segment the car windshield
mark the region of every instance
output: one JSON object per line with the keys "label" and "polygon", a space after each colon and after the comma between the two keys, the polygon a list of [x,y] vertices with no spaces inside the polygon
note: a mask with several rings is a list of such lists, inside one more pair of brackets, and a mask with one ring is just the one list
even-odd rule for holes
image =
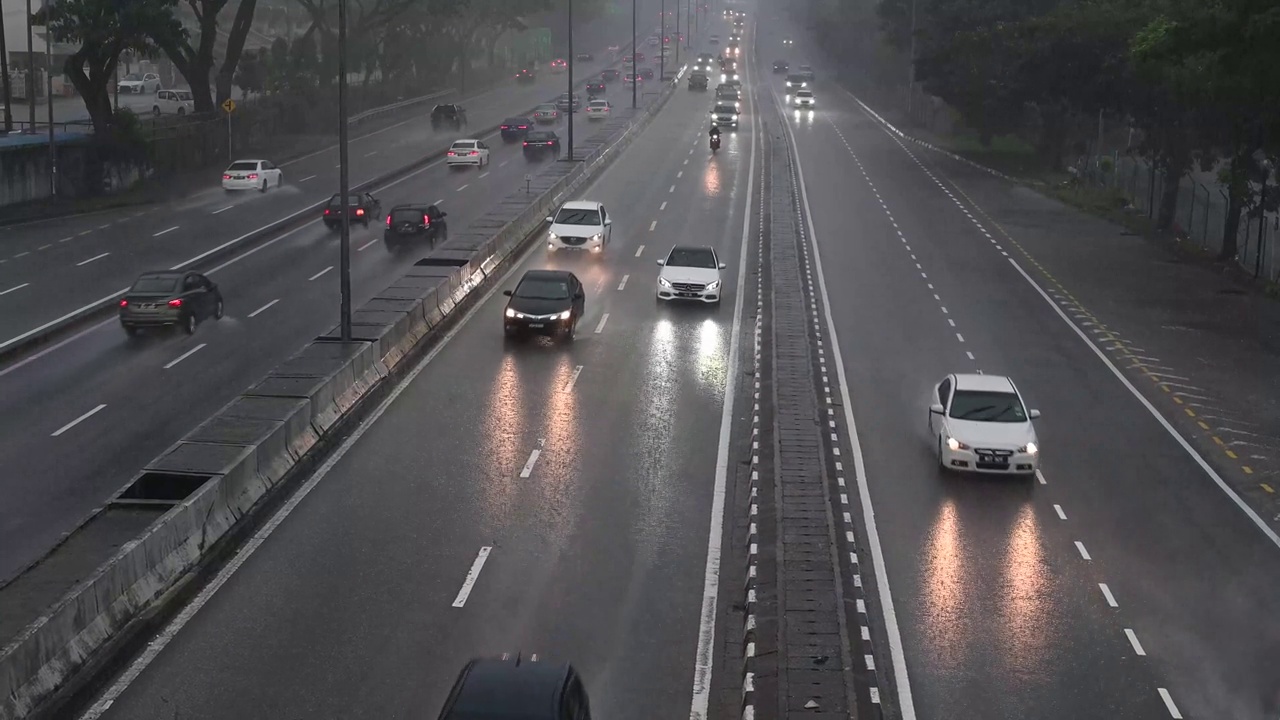
{"label": "car windshield", "polygon": [[1027,421],[1026,412],[1018,396],[1011,392],[964,390],[956,390],[952,400],[949,416],[956,419],[984,422],[1018,423]]}
{"label": "car windshield", "polygon": [[578,209],[562,208],[557,215],[555,219],[555,224],[582,225],[600,225],[600,213],[594,209]]}
{"label": "car windshield", "polygon": [[228,171],[252,171],[257,169],[257,163],[249,161],[238,161],[229,166]]}
{"label": "car windshield", "polygon": [[473,141],[460,141],[454,143],[452,147],[455,149],[473,149],[476,147],[476,143]]}
{"label": "car windshield", "polygon": [[526,278],[519,285],[513,294],[517,297],[528,299],[559,300],[568,299],[570,295],[568,282],[564,280],[545,278]]}
{"label": "car windshield", "polygon": [[177,99],[183,101],[188,101],[192,99],[192,95],[190,91],[176,91],[174,94]]}
{"label": "car windshield", "polygon": [[[353,206],[357,206],[361,204],[362,200],[361,196],[357,194],[353,194],[348,196],[348,205]],[[341,202],[341,196],[338,194],[334,194],[331,198],[329,202],[330,205],[339,205]]]}
{"label": "car windshield", "polygon": [[548,142],[554,139],[555,135],[549,132],[530,132],[527,136],[527,142]]}
{"label": "car windshield", "polygon": [[813,96],[812,92],[807,90],[801,90],[796,92],[796,97],[805,98],[812,98]]}
{"label": "car windshield", "polygon": [[412,223],[421,224],[426,214],[423,209],[415,208],[401,208],[393,210],[390,214],[392,222],[396,224],[407,223]]}
{"label": "car windshield", "polygon": [[792,83],[803,82],[804,80],[803,76],[793,74],[787,77],[787,81]]}
{"label": "car windshield", "polygon": [[517,126],[521,125],[526,124],[526,120],[523,118],[507,118],[503,124],[507,126]]}
{"label": "car windshield", "polygon": [[138,279],[135,283],[130,292],[135,293],[170,293],[176,290],[180,279],[176,276],[145,276]]}
{"label": "car windshield", "polygon": [[732,106],[726,105],[717,105],[715,111],[716,113],[725,114],[731,114],[736,112],[736,108]]}
{"label": "car windshield", "polygon": [[715,255],[712,250],[703,248],[674,248],[666,261],[666,266],[712,269],[718,269]]}
{"label": "car windshield", "polygon": [[135,73],[127,75],[124,79],[126,81],[139,81],[142,79],[140,75]]}
{"label": "car windshield", "polygon": [[547,113],[556,111],[555,105],[551,104],[544,104],[537,106],[537,112]]}

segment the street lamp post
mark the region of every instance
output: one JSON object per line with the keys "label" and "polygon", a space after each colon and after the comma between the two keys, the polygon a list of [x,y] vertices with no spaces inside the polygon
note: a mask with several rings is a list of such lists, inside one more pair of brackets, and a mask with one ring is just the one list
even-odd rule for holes
{"label": "street lamp post", "polygon": [[632,51],[630,59],[630,63],[632,70],[632,108],[634,111],[637,107],[637,90],[639,79],[636,58],[637,47],[636,42],[637,4],[637,0],[632,0]]}
{"label": "street lamp post", "polygon": [[660,5],[660,18],[659,57],[659,83],[665,82],[665,61],[667,44],[665,0],[661,0]]}
{"label": "street lamp post", "polygon": [[680,13],[679,0],[677,0],[674,13],[675,19],[675,31],[676,41],[674,44],[676,50],[675,57],[675,66],[680,68],[680,48],[681,44],[680,17]]}
{"label": "street lamp post", "polygon": [[571,163],[574,159],[574,113],[574,67],[576,60],[573,44],[573,17],[572,12],[573,0],[569,0],[567,4],[568,36],[568,84],[567,91],[568,95],[567,132],[567,157]]}
{"label": "street lamp post", "polygon": [[51,195],[56,197],[58,185],[57,174],[57,155],[54,125],[54,100],[52,92],[52,49],[53,39],[50,22],[50,9],[52,1],[45,8],[46,82],[46,86],[48,122],[48,145],[50,169]]}
{"label": "street lamp post", "polygon": [[911,7],[911,27],[910,50],[909,81],[908,87],[907,110],[907,116],[909,121],[913,121],[913,108],[915,73],[916,45],[916,1],[912,0]]}
{"label": "street lamp post", "polygon": [[13,121],[10,107],[12,92],[8,68],[7,47],[5,37],[5,30],[2,11],[0,11],[0,79],[3,89],[3,96],[0,100],[4,105],[3,113],[4,133],[13,132]]}
{"label": "street lamp post", "polygon": [[339,153],[340,157],[339,190],[343,210],[341,218],[340,248],[340,337],[343,342],[352,340],[351,310],[350,204],[349,199],[347,92],[346,33],[346,0],[338,0],[338,73]]}
{"label": "street lamp post", "polygon": [[34,69],[33,33],[32,22],[32,5],[31,0],[27,0],[26,7],[27,53],[27,76],[26,80],[27,90],[27,99],[29,106],[29,126],[26,132],[35,133],[36,115],[35,99],[36,87]]}

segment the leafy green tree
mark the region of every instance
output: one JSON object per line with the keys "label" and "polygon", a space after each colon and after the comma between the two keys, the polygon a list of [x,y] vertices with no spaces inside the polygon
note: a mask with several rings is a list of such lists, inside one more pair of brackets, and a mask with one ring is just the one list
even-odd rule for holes
{"label": "leafy green tree", "polygon": [[[194,18],[197,33],[158,36],[153,39],[175,65],[190,87],[197,112],[212,112],[217,104],[230,97],[232,79],[242,53],[247,35],[251,27],[257,0],[240,0],[228,31],[225,55],[217,71],[215,87],[214,55],[218,39],[219,16],[226,7],[229,0],[184,0]],[[218,93],[215,102],[214,90]]]}
{"label": "leafy green tree", "polygon": [[63,69],[84,101],[96,133],[106,136],[113,122],[113,111],[109,86],[122,54],[128,51],[143,55],[153,54],[157,49],[156,38],[172,39],[181,36],[182,29],[172,16],[173,0],[61,0],[47,7],[48,18],[38,17],[37,22],[48,24],[55,41],[77,45],[78,49],[66,58]]}
{"label": "leafy green tree", "polygon": [[267,79],[267,64],[270,52],[266,49],[255,52],[250,52],[243,55],[235,76],[235,84],[248,94],[259,94],[265,92]]}

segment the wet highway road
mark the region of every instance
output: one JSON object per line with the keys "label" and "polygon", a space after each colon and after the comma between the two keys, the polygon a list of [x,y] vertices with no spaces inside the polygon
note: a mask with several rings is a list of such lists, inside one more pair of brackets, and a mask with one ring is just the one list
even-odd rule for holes
{"label": "wet highway road", "polygon": [[[226,318],[202,324],[194,335],[156,334],[129,340],[113,318],[63,345],[56,345],[27,361],[0,369],[0,396],[6,397],[6,412],[0,420],[0,491],[0,548],[0,580],[7,579],[41,556],[58,538],[133,476],[142,466],[303,345],[337,324],[339,234],[324,227],[319,220],[221,264],[209,274],[226,297]],[[507,145],[498,140],[491,143],[492,161],[485,169],[450,169],[437,163],[376,193],[386,210],[401,202],[439,203],[455,233],[483,214],[491,203],[522,187],[531,164],[523,158],[519,143]],[[420,254],[409,252],[389,254],[382,243],[382,223],[352,227],[353,289],[356,307],[393,282]],[[581,118],[575,123],[580,138],[602,130]],[[71,427],[63,428],[101,405],[106,406]],[[561,136],[566,132],[564,121],[554,126]]]}
{"label": "wet highway road", "polygon": [[[310,483],[294,509],[110,706],[104,717],[122,718],[418,717],[434,716],[461,665],[474,655],[517,651],[572,662],[584,673],[596,717],[648,719],[688,716],[734,306],[655,306],[656,260],[676,241],[711,244],[727,264],[725,298],[735,297],[753,140],[749,127],[729,137],[718,156],[710,158],[704,134],[708,95],[681,91],[646,131],[583,197],[603,202],[614,218],[612,244],[601,258],[533,252],[502,288],[512,288],[521,270],[550,266],[576,271],[587,289],[587,308],[576,343],[504,343],[500,322],[505,298],[493,293],[373,422]],[[463,581],[486,552],[474,584]]]}
{"label": "wet highway road", "polygon": [[[336,145],[282,164],[286,185],[262,193],[251,191],[228,193],[220,188],[221,170],[210,170],[208,187],[180,201],[41,221],[6,228],[0,259],[0,350],[80,309],[108,299],[129,286],[141,271],[189,266],[213,250],[293,214],[336,193],[338,186],[338,154]],[[353,186],[394,170],[452,140],[467,137],[563,92],[567,77],[544,72],[531,85],[510,84],[460,101],[467,110],[468,125],[461,130],[432,130],[429,115],[434,103],[428,101],[416,117],[376,131],[362,133],[359,125],[353,126],[349,154],[349,180]],[[609,64],[603,43],[594,62],[584,62],[576,71],[579,84]],[[621,96],[621,83],[615,83],[609,94]],[[490,137],[490,145],[499,144],[499,138]]]}
{"label": "wet highway road", "polygon": [[[1280,632],[1273,614],[1280,605],[1280,548],[1232,500],[1015,266],[991,223],[948,178],[962,175],[953,162],[891,137],[828,79],[837,71],[816,62],[818,112],[787,113],[798,147],[846,375],[914,702],[912,718],[1262,718],[1262,696],[1280,689]],[[946,373],[980,371],[1011,376],[1043,418],[1036,423],[1044,448],[1043,482],[940,476],[925,421],[933,387]],[[784,57],[781,27],[762,23],[757,52],[761,61]],[[782,79],[772,79],[779,99]]]}

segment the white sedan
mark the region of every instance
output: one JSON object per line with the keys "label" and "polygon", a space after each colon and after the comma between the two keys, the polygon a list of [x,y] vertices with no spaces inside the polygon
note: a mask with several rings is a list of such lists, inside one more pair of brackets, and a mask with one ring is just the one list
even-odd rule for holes
{"label": "white sedan", "polygon": [[268,160],[236,160],[225,170],[222,176],[222,188],[227,191],[246,190],[258,190],[265,193],[269,187],[280,187],[283,183],[283,174],[281,169]]}
{"label": "white sedan", "polygon": [[929,409],[929,429],[935,440],[939,466],[945,470],[961,470],[985,473],[1033,475],[1039,466],[1039,443],[1031,421],[1041,416],[1038,410],[1027,410],[1020,393],[1009,378],[995,375],[969,374],[954,374],[948,376],[936,386],[932,403]]}
{"label": "white sedan", "polygon": [[606,119],[610,116],[611,106],[607,100],[591,100],[585,110],[586,115],[589,120],[600,119]]}
{"label": "white sedan", "polygon": [[478,167],[483,167],[489,164],[490,158],[490,149],[484,142],[476,139],[463,139],[455,141],[447,153],[446,164],[450,167],[469,165],[474,165]]}
{"label": "white sedan", "polygon": [[127,75],[118,82],[118,90],[123,93],[133,93],[138,94],[158,92],[161,86],[161,81],[159,75],[155,73],[132,73]]}

